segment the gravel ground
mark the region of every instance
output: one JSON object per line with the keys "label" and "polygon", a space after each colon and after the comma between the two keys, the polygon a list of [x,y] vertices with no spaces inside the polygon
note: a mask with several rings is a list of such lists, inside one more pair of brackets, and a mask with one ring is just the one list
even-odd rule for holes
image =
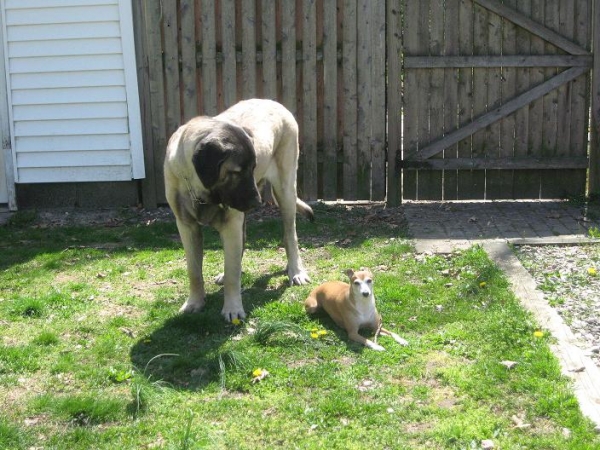
{"label": "gravel ground", "polygon": [[568,246],[552,246],[548,245],[530,246],[525,245],[515,247],[517,257],[534,278],[548,303],[555,308],[569,326],[577,339],[576,343],[600,368],[600,243],[586,245]]}

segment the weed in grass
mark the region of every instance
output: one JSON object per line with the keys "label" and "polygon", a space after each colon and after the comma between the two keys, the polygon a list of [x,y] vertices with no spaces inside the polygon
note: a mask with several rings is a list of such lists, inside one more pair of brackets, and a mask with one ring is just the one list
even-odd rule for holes
{"label": "weed in grass", "polygon": [[109,422],[123,418],[125,410],[125,405],[122,399],[110,398],[105,396],[91,395],[56,396],[49,394],[45,394],[35,398],[32,402],[32,408],[38,411],[50,414],[58,419],[66,421],[72,425],[79,426],[85,426]]}
{"label": "weed in grass", "polygon": [[43,331],[37,336],[33,339],[32,343],[36,345],[43,346],[50,346],[58,344],[60,340],[56,333],[52,331]]}
{"label": "weed in grass", "polygon": [[13,317],[34,318],[38,318],[43,316],[44,310],[44,302],[37,298],[27,297],[18,297],[12,301],[9,307],[10,312]]}

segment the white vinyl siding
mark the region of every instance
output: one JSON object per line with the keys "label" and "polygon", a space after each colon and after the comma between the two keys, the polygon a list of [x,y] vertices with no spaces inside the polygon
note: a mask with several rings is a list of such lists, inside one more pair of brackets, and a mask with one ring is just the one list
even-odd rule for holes
{"label": "white vinyl siding", "polygon": [[123,181],[144,177],[143,154],[141,143],[141,122],[139,108],[130,0],[0,0],[4,19],[5,61],[7,73],[11,136],[16,182],[23,183],[103,181]]}

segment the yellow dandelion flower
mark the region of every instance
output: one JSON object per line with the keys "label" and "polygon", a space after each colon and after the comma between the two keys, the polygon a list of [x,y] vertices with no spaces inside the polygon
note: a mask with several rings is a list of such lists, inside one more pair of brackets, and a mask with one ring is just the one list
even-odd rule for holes
{"label": "yellow dandelion flower", "polygon": [[317,332],[311,332],[310,334],[311,338],[316,339],[320,336],[319,335]]}
{"label": "yellow dandelion flower", "polygon": [[325,330],[321,330],[317,332],[318,336],[322,336],[327,335],[327,331]]}
{"label": "yellow dandelion flower", "polygon": [[534,333],[534,337],[539,338],[543,337],[544,336],[544,332],[540,330],[536,330]]}
{"label": "yellow dandelion flower", "polygon": [[597,275],[597,271],[596,268],[592,267],[591,267],[587,269],[588,274],[591,276],[595,276]]}
{"label": "yellow dandelion flower", "polygon": [[235,319],[232,319],[231,323],[236,326],[241,324],[241,320],[237,318],[233,318]]}
{"label": "yellow dandelion flower", "polygon": [[485,281],[483,281],[479,283],[479,287],[481,288],[485,288],[487,284]]}
{"label": "yellow dandelion flower", "polygon": [[263,374],[263,370],[260,368],[256,368],[252,373],[253,377],[255,378],[259,377]]}

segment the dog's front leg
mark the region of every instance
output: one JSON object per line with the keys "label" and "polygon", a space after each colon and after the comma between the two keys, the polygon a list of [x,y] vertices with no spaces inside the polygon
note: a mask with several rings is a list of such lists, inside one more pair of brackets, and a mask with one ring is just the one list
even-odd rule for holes
{"label": "dog's front leg", "polygon": [[201,225],[196,222],[188,222],[177,218],[176,222],[185,252],[188,274],[190,285],[190,293],[189,297],[179,310],[183,313],[192,313],[199,312],[203,307],[205,303],[205,293],[202,266],[203,264],[203,235]]}
{"label": "dog's front leg", "polygon": [[230,322],[235,319],[244,320],[245,314],[241,297],[241,263],[243,251],[244,214],[236,210],[230,209],[227,213],[227,217],[218,228],[222,242],[225,256],[223,281],[224,289],[224,305],[222,310],[222,314],[225,319]]}

